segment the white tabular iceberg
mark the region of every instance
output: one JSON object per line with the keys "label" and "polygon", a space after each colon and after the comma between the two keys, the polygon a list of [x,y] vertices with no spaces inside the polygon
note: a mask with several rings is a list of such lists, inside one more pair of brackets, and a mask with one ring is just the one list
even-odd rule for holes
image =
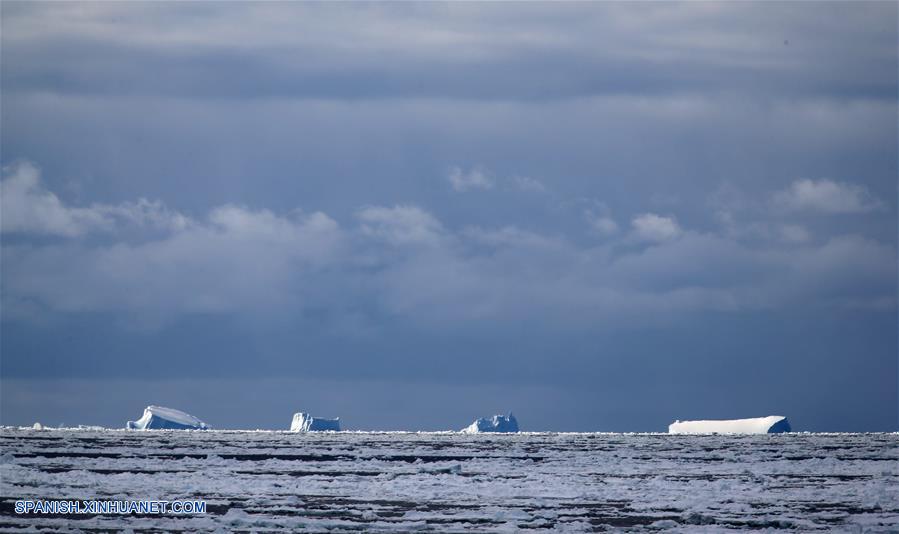
{"label": "white tabular iceberg", "polygon": [[501,415],[495,415],[491,418],[479,418],[470,425],[461,431],[465,433],[479,433],[486,432],[509,433],[520,432],[516,418],[511,413],[507,416]]}
{"label": "white tabular iceberg", "polygon": [[146,408],[141,418],[136,421],[128,421],[126,425],[126,429],[139,430],[163,429],[186,430],[205,430],[209,428],[204,422],[193,416],[184,412],[175,409],[151,405]]}
{"label": "white tabular iceberg", "polygon": [[710,434],[714,433],[725,434],[761,434],[791,432],[791,427],[785,416],[769,416],[767,417],[732,420],[709,420],[687,421],[677,421],[669,425],[669,434]]}
{"label": "white tabular iceberg", "polygon": [[301,412],[294,414],[291,426],[291,431],[299,432],[318,431],[340,431],[340,427],[339,418],[332,419],[318,418],[314,417],[306,413]]}

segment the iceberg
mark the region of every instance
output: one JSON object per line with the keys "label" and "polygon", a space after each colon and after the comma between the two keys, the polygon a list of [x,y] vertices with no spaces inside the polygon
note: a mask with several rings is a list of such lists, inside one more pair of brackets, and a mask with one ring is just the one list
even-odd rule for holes
{"label": "iceberg", "polygon": [[500,415],[495,415],[491,418],[480,418],[476,420],[469,426],[462,430],[463,433],[480,433],[485,432],[510,433],[519,432],[518,422],[511,411],[508,416]]}
{"label": "iceberg", "polygon": [[151,405],[146,408],[141,418],[136,421],[128,421],[126,425],[126,429],[135,430],[167,429],[184,430],[205,430],[209,428],[204,422],[193,416],[179,410],[158,406]]}
{"label": "iceberg", "polygon": [[709,434],[713,433],[728,434],[762,434],[791,432],[791,428],[786,416],[768,416],[766,417],[731,420],[717,420],[677,421],[668,426],[669,434]]}
{"label": "iceberg", "polygon": [[306,413],[300,412],[294,414],[290,430],[296,432],[323,431],[340,431],[340,427],[339,418],[332,419],[318,418]]}

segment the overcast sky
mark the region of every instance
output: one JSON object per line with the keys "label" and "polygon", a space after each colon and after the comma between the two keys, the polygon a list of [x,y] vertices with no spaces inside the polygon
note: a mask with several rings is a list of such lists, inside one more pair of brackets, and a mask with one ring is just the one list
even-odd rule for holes
{"label": "overcast sky", "polygon": [[664,431],[674,419],[787,415],[797,430],[897,430],[897,3],[337,3],[4,3],[2,8],[2,255],[0,259],[0,423],[93,424],[120,427],[150,403],[181,408],[220,428],[287,428],[295,411],[338,417],[351,429],[459,429],[478,416],[515,411],[523,430]]}

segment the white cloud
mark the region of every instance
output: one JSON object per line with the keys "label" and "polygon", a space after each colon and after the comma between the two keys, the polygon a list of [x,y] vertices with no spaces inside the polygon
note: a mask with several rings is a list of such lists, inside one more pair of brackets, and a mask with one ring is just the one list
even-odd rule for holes
{"label": "white cloud", "polygon": [[94,204],[88,207],[72,207],[64,205],[56,195],[42,187],[40,181],[40,171],[31,163],[23,162],[4,169],[5,176],[0,184],[0,207],[0,229],[5,233],[41,234],[68,237],[76,237],[95,231],[110,232],[125,224],[176,231],[184,229],[192,223],[186,216],[168,210],[162,203],[150,201],[142,198],[134,202],[127,202],[116,205]]}
{"label": "white cloud", "polygon": [[20,163],[3,170],[7,175],[0,183],[0,202],[2,202],[2,229],[4,233],[14,232],[57,235],[70,237],[80,235],[92,229],[99,228],[110,229],[113,221],[97,210],[85,208],[71,208],[64,206],[56,195],[40,187],[40,170],[28,163]]}
{"label": "white cloud", "polygon": [[611,236],[616,234],[619,229],[618,225],[614,219],[606,215],[595,215],[591,210],[586,210],[584,215],[588,222],[592,231],[602,236]]}
{"label": "white cloud", "polygon": [[593,221],[593,229],[603,235],[612,235],[618,232],[618,224],[612,219],[608,217],[600,217]]}
{"label": "white cloud", "polygon": [[316,212],[296,220],[278,216],[268,210],[253,211],[234,205],[224,205],[213,210],[209,216],[209,221],[224,232],[236,236],[257,239],[266,239],[274,241],[290,241],[296,239],[303,233],[329,233],[338,231],[338,223],[323,213]]}
{"label": "white cloud", "polygon": [[306,277],[339,259],[343,235],[335,221],[320,213],[294,218],[279,217],[265,210],[256,212],[233,206],[225,206],[212,211],[207,220],[156,239],[134,243],[119,241],[109,245],[98,245],[80,240],[37,247],[4,246],[4,279],[10,289],[4,296],[4,304],[33,301],[57,312],[120,311],[162,322],[179,314],[192,313],[257,312],[307,306],[316,289],[305,283]]}
{"label": "white cloud", "polygon": [[492,189],[499,184],[503,185],[504,189],[535,193],[543,193],[547,191],[545,185],[537,179],[525,176],[516,176],[498,179],[492,175],[489,170],[479,166],[475,166],[466,172],[460,167],[452,167],[446,176],[455,192],[464,192],[479,189],[483,190]]}
{"label": "white cloud", "polygon": [[585,201],[591,206],[583,210],[583,216],[592,232],[604,237],[610,237],[618,233],[619,229],[619,225],[611,215],[611,211],[605,203],[592,199],[580,199],[580,201]]}
{"label": "white cloud", "polygon": [[362,223],[361,230],[365,235],[377,237],[395,245],[404,244],[432,244],[437,242],[443,234],[443,228],[440,222],[429,213],[415,206],[405,206],[399,205],[391,208],[377,206],[364,208],[357,213],[357,217]]}
{"label": "white cloud", "polygon": [[780,227],[780,236],[783,241],[794,243],[803,243],[810,240],[811,236],[807,229],[802,226],[793,224],[785,224]]}
{"label": "white cloud", "polygon": [[813,211],[832,214],[864,213],[882,209],[884,205],[877,199],[863,186],[829,180],[819,180],[802,179],[793,182],[790,187],[775,194],[773,200],[776,205],[785,209],[793,211]]}
{"label": "white cloud", "polygon": [[525,191],[538,193],[545,192],[546,189],[543,183],[533,178],[521,176],[517,176],[512,179],[514,186],[520,190]]}
{"label": "white cloud", "polygon": [[455,191],[459,192],[463,192],[475,189],[491,189],[494,185],[494,181],[485,170],[479,167],[475,167],[466,173],[460,167],[453,167],[450,171],[447,177]]}
{"label": "white cloud", "polygon": [[646,213],[636,216],[632,221],[632,225],[635,236],[640,240],[656,242],[664,242],[676,238],[681,235],[682,231],[675,218],[662,216],[651,213]]}
{"label": "white cloud", "polygon": [[534,249],[539,248],[548,249],[560,246],[560,240],[537,233],[523,230],[513,226],[506,226],[498,229],[486,229],[478,227],[468,227],[462,233],[463,237],[477,243],[495,247],[524,246]]}
{"label": "white cloud", "polygon": [[92,204],[90,209],[98,213],[111,218],[117,223],[126,223],[141,227],[157,228],[162,230],[175,231],[183,230],[194,223],[190,218],[180,213],[170,210],[159,201],[151,201],[140,197],[136,202],[126,202],[116,205]]}

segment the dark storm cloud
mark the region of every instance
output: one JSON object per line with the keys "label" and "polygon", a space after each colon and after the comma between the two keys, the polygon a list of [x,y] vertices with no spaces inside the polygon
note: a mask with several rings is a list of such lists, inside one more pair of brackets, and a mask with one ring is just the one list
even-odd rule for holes
{"label": "dark storm cloud", "polygon": [[[891,99],[895,98],[891,30],[886,6],[773,6],[765,18],[744,6],[642,5],[627,9],[615,5],[535,4],[519,7],[511,20],[506,9],[490,5],[343,6],[327,9],[315,5],[219,6],[134,5],[131,9],[88,4],[27,6],[11,4],[5,14],[4,86],[7,91],[43,91],[67,94],[166,96],[197,98],[374,98],[557,99],[612,94],[729,93]],[[266,26],[265,33],[246,30],[254,22]]]}
{"label": "dark storm cloud", "polygon": [[[326,410],[329,403],[361,415],[357,427],[390,428],[405,420],[430,429],[459,427],[462,414],[446,407],[454,397],[475,395],[466,409],[531,411],[529,429],[659,429],[672,418],[748,416],[784,411],[804,429],[888,429],[896,426],[896,7],[894,3],[568,4],[2,3],[2,326],[3,422],[22,423],[63,411],[68,423],[120,424],[152,389],[185,403],[183,388],[196,388],[223,407],[235,380],[246,378],[248,389],[285,388],[221,416],[217,426],[279,425],[280,418],[253,413],[293,405],[296,388],[317,392],[301,401]],[[84,393],[80,411],[95,410],[97,419],[78,421],[57,397],[39,401],[29,391],[43,386]],[[136,405],[122,416],[98,409],[102,396],[90,390],[112,392]],[[408,415],[383,413],[394,400],[382,390],[420,399]]]}

